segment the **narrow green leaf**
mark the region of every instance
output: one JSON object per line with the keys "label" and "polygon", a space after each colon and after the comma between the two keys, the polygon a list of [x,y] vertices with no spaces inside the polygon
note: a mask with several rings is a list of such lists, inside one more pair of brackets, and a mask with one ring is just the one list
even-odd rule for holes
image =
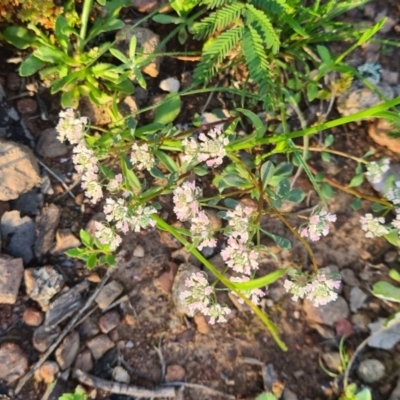
{"label": "narrow green leaf", "polygon": [[130,60],[134,60],[135,56],[137,43],[137,39],[136,36],[132,36],[131,41],[130,39],[129,50],[129,56]]}
{"label": "narrow green leaf", "polygon": [[288,270],[284,268],[277,270],[262,277],[250,280],[251,281],[236,283],[231,283],[239,290],[250,290],[259,288],[267,286],[275,282],[287,273]]}
{"label": "narrow green leaf", "polygon": [[128,64],[130,61],[121,51],[115,48],[110,48],[109,50],[112,55],[116,58],[122,62],[126,64]]}
{"label": "narrow green leaf", "polygon": [[283,249],[287,249],[287,250],[291,249],[291,243],[289,240],[278,235],[276,235],[262,229],[262,232],[266,235],[273,239],[275,243]]}
{"label": "narrow green leaf", "polygon": [[331,146],[333,144],[334,140],[334,135],[330,134],[325,138],[324,142],[324,146],[327,147]]}
{"label": "narrow green leaf", "polygon": [[266,127],[258,115],[251,111],[246,109],[239,108],[235,110],[238,111],[247,117],[252,123],[255,129],[255,134],[256,138],[262,138],[264,135],[266,131]]}
{"label": "narrow green leaf", "polygon": [[85,250],[77,248],[73,248],[66,251],[65,254],[66,254],[70,257],[76,258],[82,255],[85,251]]}
{"label": "narrow green leaf", "polygon": [[65,64],[68,60],[69,59],[68,55],[57,49],[56,48],[41,46],[34,51],[33,55],[39,59],[43,61],[52,63],[57,64]]}
{"label": "narrow green leaf", "polygon": [[329,51],[327,47],[321,45],[317,45],[317,51],[321,59],[328,64],[332,61],[332,59]]}
{"label": "narrow green leaf", "polygon": [[68,50],[70,44],[69,37],[65,32],[65,30],[69,28],[68,23],[66,19],[63,15],[59,15],[56,19],[54,31],[57,41],[65,51],[69,51]]}
{"label": "narrow green leaf", "polygon": [[181,101],[180,96],[176,93],[169,93],[157,108],[155,113],[154,122],[164,124],[166,125],[173,122],[180,112],[181,106]]}
{"label": "narrow green leaf", "polygon": [[208,169],[207,165],[199,165],[193,168],[193,172],[198,176],[206,176],[209,172],[209,167]]}
{"label": "narrow green leaf", "polygon": [[268,159],[261,167],[260,172],[260,176],[262,184],[262,188],[264,192],[266,189],[275,172],[275,168],[274,164],[270,161]]}
{"label": "narrow green leaf", "polygon": [[153,22],[154,21],[161,24],[179,24],[185,21],[182,18],[170,15],[164,14],[159,14],[152,17]]}
{"label": "narrow green leaf", "polygon": [[126,155],[125,155],[121,158],[121,162],[122,170],[123,174],[127,180],[128,184],[130,185],[134,192],[140,192],[141,190],[141,185],[139,180],[133,170],[129,160],[128,159]]}
{"label": "narrow green leaf", "polygon": [[154,154],[168,170],[170,172],[179,172],[179,169],[177,165],[173,159],[169,155],[162,151],[158,150],[154,152]]}

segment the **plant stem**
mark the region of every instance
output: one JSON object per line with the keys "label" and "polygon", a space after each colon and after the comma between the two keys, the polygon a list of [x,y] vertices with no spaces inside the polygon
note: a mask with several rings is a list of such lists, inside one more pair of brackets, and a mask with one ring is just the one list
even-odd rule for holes
{"label": "plant stem", "polygon": [[[246,303],[261,320],[268,329],[279,348],[284,351],[288,350],[286,345],[278,336],[277,328],[261,310],[239,291],[235,288],[234,284],[216,269],[198,250],[191,248],[190,252],[220,280],[226,287],[232,291]],[[191,244],[171,226],[157,215],[153,214],[151,218],[156,221],[158,228],[168,232],[181,242],[187,249]]]}
{"label": "plant stem", "polygon": [[82,52],[83,50],[84,45],[87,32],[89,18],[93,3],[93,0],[84,0],[84,1],[81,18],[80,41],[79,48],[79,52]]}

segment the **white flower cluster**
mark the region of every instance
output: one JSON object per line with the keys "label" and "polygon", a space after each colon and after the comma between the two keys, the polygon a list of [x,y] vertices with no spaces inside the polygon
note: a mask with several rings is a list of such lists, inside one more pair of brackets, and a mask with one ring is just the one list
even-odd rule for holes
{"label": "white flower cluster", "polygon": [[86,117],[76,117],[74,110],[68,109],[60,112],[60,120],[56,128],[59,134],[58,138],[62,141],[68,140],[72,144],[76,145],[73,150],[73,155],[72,159],[75,165],[75,169],[82,174],[82,187],[85,191],[86,196],[91,199],[92,204],[96,204],[103,195],[102,189],[98,179],[98,160],[93,151],[87,146],[84,138],[84,134],[88,120]]}
{"label": "white flower cluster", "polygon": [[318,241],[322,236],[326,236],[329,232],[330,226],[330,222],[336,221],[336,215],[328,213],[327,211],[316,207],[313,211],[311,216],[309,219],[309,224],[301,229],[300,232],[301,237],[306,237],[313,241]]}
{"label": "white flower cluster", "polygon": [[341,284],[340,280],[326,275],[322,273],[318,273],[314,278],[310,279],[299,273],[292,277],[293,280],[286,279],[284,283],[284,287],[288,293],[292,294],[292,300],[296,301],[300,298],[303,299],[307,299],[312,302],[315,307],[323,306],[332,301],[336,300],[338,296],[334,290],[339,289]]}
{"label": "white flower cluster", "polygon": [[202,132],[199,136],[199,142],[192,138],[187,138],[182,142],[184,153],[182,160],[185,162],[205,162],[210,167],[221,165],[226,154],[225,147],[229,144],[229,140],[222,135],[222,130],[216,128],[211,130],[206,134]]}
{"label": "white flower cluster", "polygon": [[367,166],[367,170],[365,174],[372,183],[379,183],[382,179],[383,174],[389,170],[390,166],[390,161],[387,157],[377,161],[370,162]]}
{"label": "white flower cluster", "polygon": [[210,316],[209,324],[213,324],[216,322],[226,322],[225,314],[226,315],[232,311],[227,307],[222,306],[214,302],[212,296],[214,292],[213,288],[209,284],[204,274],[200,272],[192,274],[185,282],[185,286],[189,289],[184,291],[180,295],[180,299],[183,300],[188,307],[190,316],[194,316],[197,311],[201,312],[204,316]]}
{"label": "white flower cluster", "polygon": [[213,236],[212,223],[206,213],[200,208],[199,199],[201,195],[201,190],[195,186],[195,182],[185,182],[174,190],[173,200],[174,204],[174,210],[179,220],[184,222],[187,221],[191,223],[190,231],[192,235],[192,243],[201,251],[205,246],[212,247],[216,247],[217,243]]}
{"label": "white flower cluster", "polygon": [[132,165],[136,167],[138,170],[149,170],[153,168],[155,164],[155,160],[153,154],[151,153],[148,145],[144,144],[140,146],[136,143],[133,143],[131,150],[132,150],[130,158]]}
{"label": "white flower cluster", "polygon": [[382,217],[374,217],[369,213],[360,218],[361,228],[366,232],[365,236],[369,238],[380,237],[385,235],[389,233],[389,229],[384,225],[386,220]]}

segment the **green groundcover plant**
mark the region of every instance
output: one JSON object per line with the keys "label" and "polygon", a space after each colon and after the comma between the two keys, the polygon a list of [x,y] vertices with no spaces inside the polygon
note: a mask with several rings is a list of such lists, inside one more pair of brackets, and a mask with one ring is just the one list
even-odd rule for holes
{"label": "green groundcover plant", "polygon": [[[135,38],[130,42],[129,57],[120,52],[112,40],[95,46],[93,40],[102,33],[120,29],[123,24],[118,15],[125,2],[121,0],[101,1],[106,12],[89,23],[93,2],[84,0],[80,16],[75,12],[74,1],[67,2],[64,13],[56,18],[54,36],[50,38],[32,24],[27,28],[11,27],[5,30],[4,37],[19,48],[34,50],[20,65],[20,75],[30,75],[38,71],[43,79],[51,78],[51,93],[62,91],[62,110],[57,128],[60,141],[68,141],[73,147],[72,159],[90,203],[101,205],[106,219],[95,223],[94,236],[83,230],[79,233],[83,247],[69,250],[66,254],[84,260],[89,268],[115,264],[115,254],[126,232],[157,228],[168,232],[184,245],[216,278],[211,283],[204,272],[194,273],[186,282],[186,287],[179,297],[187,304],[190,314],[203,313],[211,324],[225,322],[231,309],[217,300],[219,290],[229,290],[258,316],[282,351],[287,349],[279,334],[278,328],[259,307],[261,300],[272,283],[284,278],[284,286],[294,301],[308,298],[317,308],[335,300],[340,283],[340,275],[321,273],[309,243],[327,236],[337,217],[328,210],[327,199],[332,196],[332,189],[322,174],[313,171],[308,164],[309,153],[316,150],[327,162],[331,153],[358,161],[354,177],[343,189],[362,198],[362,194],[351,189],[362,184],[365,176],[372,182],[389,169],[389,160],[369,161],[370,153],[359,159],[331,149],[335,136],[329,134],[317,149],[309,147],[309,138],[316,134],[350,122],[383,117],[398,121],[399,97],[353,115],[331,120],[326,119],[337,93],[349,87],[354,76],[372,86],[356,69],[345,64],[344,59],[353,49],[368,41],[382,27],[384,20],[367,29],[343,31],[347,24],[336,22],[335,17],[365,1],[317,1],[308,6],[299,0],[239,1],[210,0],[186,2],[170,0],[177,15],[155,15],[155,21],[178,24],[174,32],[184,41],[187,35],[206,40],[201,59],[194,72],[194,86],[180,93],[172,93],[159,103],[123,118],[118,114],[117,101],[134,90],[132,79],[145,86],[140,70],[147,60],[146,55],[137,56]],[[261,277],[259,271],[263,257],[272,253],[262,240],[268,238],[284,249],[290,249],[291,241],[262,227],[261,220],[266,217],[278,218],[297,241],[301,241],[310,256],[311,268],[305,272],[287,264]],[[368,237],[385,237],[397,246],[400,229],[400,183],[389,179],[385,199],[376,199],[373,209],[379,216],[368,213],[360,219],[360,224]],[[183,96],[209,92],[229,92],[235,105],[227,118],[203,125],[197,115],[186,129],[174,122],[181,112]],[[112,100],[111,112],[119,121],[105,129],[94,126],[74,108],[83,94],[101,105]],[[243,59],[247,62],[248,78],[240,88],[206,87],[219,68],[237,68]],[[282,211],[286,202],[299,203],[305,199],[305,193],[294,185],[301,171],[305,172],[320,198],[318,205],[300,214]],[[300,110],[302,103],[326,99],[329,106],[324,116],[309,128]],[[206,248],[213,248],[222,245],[221,255],[227,266],[220,272],[201,252]],[[162,219],[159,212],[164,196],[172,200],[177,225]],[[342,54],[335,56],[322,44],[336,40],[353,41]],[[377,295],[398,300],[398,291],[378,283],[374,290]],[[153,108],[155,112],[153,122],[138,126],[137,115]],[[292,131],[289,127],[289,108],[301,121],[301,129]],[[273,113],[275,124],[268,125],[254,109]],[[115,63],[100,61],[104,55],[115,57]],[[214,225],[212,215],[216,212],[223,223]],[[304,139],[301,147],[294,139]],[[358,198],[353,208],[361,206]],[[207,182],[207,197],[203,194]],[[243,198],[253,200],[245,204]]]}

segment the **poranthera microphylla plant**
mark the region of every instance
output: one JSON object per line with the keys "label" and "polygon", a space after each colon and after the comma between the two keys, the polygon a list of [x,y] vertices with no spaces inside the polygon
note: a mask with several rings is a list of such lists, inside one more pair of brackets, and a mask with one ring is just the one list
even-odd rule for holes
{"label": "poranthera microphylla plant", "polygon": [[[181,294],[181,300],[186,303],[191,314],[200,312],[209,317],[209,323],[224,322],[230,311],[226,304],[218,304],[216,284],[219,279],[237,296],[240,302],[246,302],[260,316],[260,310],[256,307],[270,284],[287,274],[284,286],[294,301],[307,298],[316,306],[322,306],[337,298],[336,290],[340,287],[340,277],[319,272],[314,262],[313,272],[302,272],[287,266],[258,279],[257,274],[263,255],[269,253],[268,248],[260,244],[260,233],[267,234],[283,247],[290,248],[290,241],[260,229],[259,221],[260,215],[268,215],[268,210],[284,219],[284,214],[277,210],[283,200],[298,202],[304,198],[304,194],[297,189],[291,189],[288,179],[292,172],[292,166],[288,163],[275,164],[268,160],[261,165],[244,163],[240,158],[238,151],[232,149],[236,137],[230,124],[225,128],[212,128],[205,132],[182,132],[170,125],[162,141],[162,131],[157,135],[141,136],[143,130],[138,132],[133,143],[132,132],[119,134],[106,142],[108,153],[102,149],[104,137],[89,134],[88,118],[78,116],[72,109],[60,112],[60,120],[57,126],[60,140],[67,140],[74,145],[72,157],[76,170],[82,174],[82,186],[88,199],[95,204],[103,200],[104,222],[96,222],[94,237],[90,237],[84,230],[80,234],[85,248],[69,250],[68,254],[85,260],[90,268],[100,264],[114,264],[113,255],[127,232],[157,227],[168,231],[177,238],[216,275],[217,281],[209,283],[203,273],[193,274],[186,282],[186,288]],[[322,206],[317,206],[307,215],[299,216],[305,222],[289,229],[310,249],[305,239],[316,241],[329,234],[330,225],[336,221],[336,216]],[[359,221],[369,237],[386,235],[392,230],[399,232],[400,222],[397,216],[390,228],[384,225],[384,220],[368,214]],[[207,247],[212,248],[218,246],[216,231],[224,233],[221,255],[226,264],[226,272],[222,275],[198,252]],[[157,197],[171,193],[176,217],[182,224],[182,228],[175,228],[159,218]],[[204,199],[201,189],[191,171],[203,176],[208,173],[214,175],[213,181],[220,193],[212,199]],[[383,171],[388,171],[389,160],[369,163],[360,159],[366,166],[365,175],[372,180]],[[249,193],[256,201],[253,206],[245,206],[232,198],[232,189],[225,194],[225,188],[237,188],[242,193]],[[220,228],[213,227],[209,210],[213,207],[219,210],[219,215],[226,223]],[[119,154],[119,168],[116,164],[111,170],[102,161],[107,159],[108,154]],[[274,325],[264,316],[263,321],[270,328],[275,339],[283,349],[284,345],[277,336]],[[145,184],[144,176],[148,174],[147,180],[152,180],[153,187]],[[393,193],[397,187],[394,181],[387,193]],[[223,169],[224,162],[229,159],[234,162]],[[182,136],[184,140],[173,140]],[[163,151],[166,146],[170,152]]]}

